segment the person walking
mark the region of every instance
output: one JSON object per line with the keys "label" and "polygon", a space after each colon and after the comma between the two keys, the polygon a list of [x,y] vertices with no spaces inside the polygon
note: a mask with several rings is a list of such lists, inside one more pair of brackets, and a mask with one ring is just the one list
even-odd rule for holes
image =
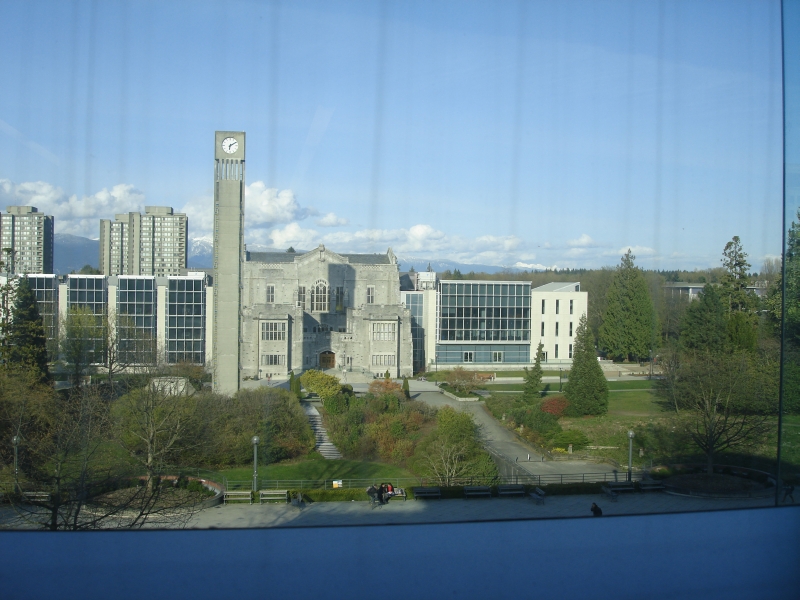
{"label": "person walking", "polygon": [[596,503],[592,503],[591,509],[590,509],[593,514],[594,517],[599,517],[603,515],[602,510]]}

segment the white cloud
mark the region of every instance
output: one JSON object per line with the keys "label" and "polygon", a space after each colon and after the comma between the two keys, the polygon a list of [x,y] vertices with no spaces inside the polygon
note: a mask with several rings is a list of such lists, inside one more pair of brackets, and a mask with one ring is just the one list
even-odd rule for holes
{"label": "white cloud", "polygon": [[115,214],[142,210],[145,202],[145,195],[131,184],[118,184],[109,189],[105,188],[91,195],[80,198],[76,195],[69,196],[60,188],[41,181],[16,184],[3,178],[0,182],[0,199],[4,205],[12,204],[36,206],[41,212],[55,216],[55,232],[60,233],[67,233],[96,239],[99,235],[99,218],[113,218]]}
{"label": "white cloud", "polygon": [[554,270],[558,268],[555,266],[548,267],[538,263],[527,263],[518,261],[512,265],[515,268],[529,270],[545,270],[549,268]]}
{"label": "white cloud", "polygon": [[570,240],[566,243],[570,247],[582,247],[584,248],[597,247],[597,245],[594,241],[589,235],[584,233],[578,239]]}
{"label": "white cloud", "polygon": [[296,223],[288,223],[284,228],[271,230],[268,235],[272,242],[272,247],[285,249],[289,247],[301,248],[308,250],[318,245],[318,239],[317,232],[310,229],[303,229]]}
{"label": "white cloud", "polygon": [[292,190],[279,190],[275,188],[268,188],[263,181],[257,181],[245,187],[246,225],[250,227],[257,227],[302,220],[312,212],[300,207]]}
{"label": "white cloud", "polygon": [[344,226],[349,224],[349,220],[345,218],[339,217],[331,212],[316,220],[315,222],[317,226],[324,227],[333,227]]}
{"label": "white cloud", "polygon": [[605,253],[606,256],[613,255],[619,255],[620,257],[628,252],[629,250],[637,257],[654,256],[656,253],[654,249],[648,247],[640,246],[624,246],[616,252]]}

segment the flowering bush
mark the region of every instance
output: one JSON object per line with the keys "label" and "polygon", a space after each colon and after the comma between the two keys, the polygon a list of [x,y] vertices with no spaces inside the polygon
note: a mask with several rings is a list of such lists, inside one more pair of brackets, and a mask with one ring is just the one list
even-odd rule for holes
{"label": "flowering bush", "polygon": [[557,396],[549,397],[542,401],[540,408],[541,411],[551,414],[559,418],[563,416],[569,404],[568,400],[563,396],[559,395]]}

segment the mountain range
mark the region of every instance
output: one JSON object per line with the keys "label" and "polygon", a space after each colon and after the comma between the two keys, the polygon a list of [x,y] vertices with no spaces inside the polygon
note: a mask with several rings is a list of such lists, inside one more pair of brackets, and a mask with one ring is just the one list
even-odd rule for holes
{"label": "mountain range", "polygon": [[[54,234],[54,271],[58,274],[64,274],[79,270],[87,264],[97,269],[99,262],[99,241],[68,234]],[[435,272],[453,271],[457,269],[463,273],[473,272],[494,273],[505,271],[517,272],[521,269],[491,265],[469,264],[443,259],[397,255],[401,271],[407,271],[412,268],[417,271],[426,271],[429,265]],[[211,268],[213,255],[213,242],[210,238],[200,237],[189,240],[187,263],[188,268]],[[258,245],[248,245],[248,250],[259,252],[267,252],[272,251],[281,252],[285,250]],[[308,250],[297,249],[298,254]]]}

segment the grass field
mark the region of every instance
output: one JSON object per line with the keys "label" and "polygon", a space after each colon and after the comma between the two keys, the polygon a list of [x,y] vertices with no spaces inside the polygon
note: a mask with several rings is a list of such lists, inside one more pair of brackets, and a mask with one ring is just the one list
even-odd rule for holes
{"label": "grass field", "polygon": [[[607,382],[610,391],[643,390],[651,390],[654,386],[655,380],[634,380],[632,381],[611,381]],[[487,384],[482,387],[490,391],[522,392],[524,385],[521,383],[512,384],[506,383],[501,383],[497,384]],[[543,389],[549,393],[557,392],[558,384],[553,382],[544,384]]]}
{"label": "grass field", "polygon": [[[362,461],[344,460],[326,460],[314,451],[304,460],[287,461],[270,465],[259,466],[258,474],[260,479],[307,480],[354,479],[374,479],[379,480],[403,478],[414,478],[413,474],[402,468],[386,464]],[[246,480],[251,479],[253,474],[252,466],[227,469],[220,472],[230,480]]]}

